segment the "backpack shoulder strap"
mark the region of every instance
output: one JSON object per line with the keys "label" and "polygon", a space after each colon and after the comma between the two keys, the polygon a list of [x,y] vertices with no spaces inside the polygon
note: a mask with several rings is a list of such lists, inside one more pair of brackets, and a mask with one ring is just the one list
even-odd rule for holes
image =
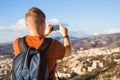
{"label": "backpack shoulder strap", "polygon": [[[52,39],[50,38],[45,38],[44,42],[42,44],[38,50],[39,51],[41,56],[40,59],[41,63],[40,61],[40,67],[38,72],[39,76],[38,75],[38,80],[46,80],[45,77],[48,76],[48,77],[50,76],[46,74],[46,71],[47,71],[48,74],[48,71],[47,60],[45,54],[52,41]],[[46,70],[46,69],[47,69],[47,70]]]}
{"label": "backpack shoulder strap", "polygon": [[27,45],[25,38],[25,36],[21,38],[19,38],[18,42],[18,46],[20,50],[20,52],[22,52],[26,51],[28,46]]}
{"label": "backpack shoulder strap", "polygon": [[45,38],[44,42],[42,44],[38,49],[38,51],[43,52],[41,53],[45,53],[51,43],[53,39],[51,38]]}

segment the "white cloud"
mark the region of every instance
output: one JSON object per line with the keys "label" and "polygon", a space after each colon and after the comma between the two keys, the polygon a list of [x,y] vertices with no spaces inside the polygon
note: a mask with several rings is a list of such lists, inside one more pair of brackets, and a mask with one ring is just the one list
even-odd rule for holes
{"label": "white cloud", "polygon": [[24,26],[25,24],[25,19],[21,19],[15,24],[19,24]]}
{"label": "white cloud", "polygon": [[[0,32],[6,31],[13,32],[18,35],[18,34],[22,34],[27,32],[25,21],[25,19],[21,18],[23,19],[20,19],[16,22],[17,23],[7,27],[0,27]],[[56,19],[56,18],[52,18],[47,20],[46,21],[47,26],[49,24],[59,24],[59,20]]]}
{"label": "white cloud", "polygon": [[55,25],[56,24],[60,24],[60,21],[59,20],[55,18],[51,18],[51,19],[46,20],[46,24],[51,24]]}
{"label": "white cloud", "polygon": [[10,26],[8,29],[14,31],[22,31],[26,29],[25,20],[23,19],[19,19],[21,20],[17,20],[19,21],[15,24]]}
{"label": "white cloud", "polygon": [[15,24],[7,27],[0,27],[0,31],[21,31],[26,29],[25,24],[25,20],[23,19],[22,19],[18,20],[19,21]]}
{"label": "white cloud", "polygon": [[120,31],[120,29],[116,29],[112,28],[104,32],[107,34],[115,33],[119,33]]}
{"label": "white cloud", "polygon": [[[25,19],[23,18],[21,19],[19,19],[15,24],[5,27],[1,26],[0,29],[0,33],[7,32],[14,33],[14,35],[18,36],[26,34],[28,32],[26,28],[26,26]],[[46,24],[58,24],[59,22],[60,21],[55,18],[50,18],[52,19],[46,20]]]}
{"label": "white cloud", "polygon": [[[14,38],[22,36],[26,34],[27,32],[28,34],[28,32],[25,25],[25,20],[23,19],[19,19],[16,23],[10,26],[4,27],[0,27],[0,35],[2,36],[7,35],[8,38],[12,38],[10,37]],[[12,35],[12,36],[11,37],[11,35]]]}
{"label": "white cloud", "polygon": [[65,22],[62,22],[55,18],[51,18],[51,19],[46,20],[46,26],[48,26],[48,24],[56,25],[61,24],[65,26],[66,27],[70,26]]}
{"label": "white cloud", "polygon": [[110,29],[100,33],[97,32],[92,35],[95,35],[106,34],[119,33],[120,33],[120,29],[116,29],[112,28]]}
{"label": "white cloud", "polygon": [[5,27],[0,27],[0,31],[5,30]]}

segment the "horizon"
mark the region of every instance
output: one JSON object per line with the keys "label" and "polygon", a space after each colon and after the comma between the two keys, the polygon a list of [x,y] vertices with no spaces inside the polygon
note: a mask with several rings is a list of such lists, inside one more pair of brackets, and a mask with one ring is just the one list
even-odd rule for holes
{"label": "horizon", "polygon": [[[83,0],[85,1],[80,0],[72,1],[74,0],[68,1],[61,0],[59,1],[53,1],[45,0],[47,1],[35,0],[34,1],[32,0],[26,1],[22,0],[18,1],[14,0],[10,1],[3,0],[5,1],[1,1],[0,6],[1,13],[0,18],[0,39],[1,39],[0,43],[12,41],[16,39],[17,37],[22,36],[28,33],[25,26],[25,19],[24,21],[25,14],[28,10],[29,9],[34,6],[40,8],[46,15],[46,22],[49,23],[54,23],[52,24],[60,23],[64,24],[69,30],[71,32],[80,32],[81,34],[96,35],[104,33],[106,34],[109,33],[115,33],[120,32],[120,9],[120,0],[114,0],[116,1],[110,0],[98,0],[100,1],[92,0]],[[23,5],[24,4],[26,5]]]}
{"label": "horizon", "polygon": [[[83,34],[77,35],[81,32],[77,32],[75,33],[72,32],[70,33],[69,34],[70,39],[74,38],[77,39],[82,39],[94,37],[99,36],[109,35],[116,34],[120,34],[120,32],[117,32],[113,33],[115,32],[111,33],[103,33],[90,35],[88,34]],[[54,33],[51,33],[48,37],[55,39],[62,37],[60,36],[62,35],[57,32],[52,32]],[[10,44],[14,41],[7,41],[5,42],[0,42],[0,44]],[[24,36],[19,36],[22,37]],[[72,35],[72,33],[73,33],[73,34]]]}

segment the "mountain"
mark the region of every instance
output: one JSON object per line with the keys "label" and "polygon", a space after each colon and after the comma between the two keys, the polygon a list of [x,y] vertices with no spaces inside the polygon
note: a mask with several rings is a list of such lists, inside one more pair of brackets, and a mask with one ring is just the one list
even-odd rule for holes
{"label": "mountain", "polygon": [[[81,49],[79,48],[88,49],[93,48],[108,47],[112,48],[119,47],[120,47],[120,33],[116,33],[112,34],[104,34],[95,36],[91,36],[83,37],[70,36],[71,43],[73,48],[76,49]],[[12,43],[1,43],[0,46],[0,54],[11,54],[13,51],[12,47]],[[62,42],[63,42],[63,38],[62,40],[61,36],[56,37],[56,36],[51,37],[54,38]]]}
{"label": "mountain", "polygon": [[10,43],[1,43],[0,46],[0,55],[7,55],[5,54],[11,55],[13,51],[12,46],[12,44]]}
{"label": "mountain", "polygon": [[[91,35],[84,33],[86,32],[80,31],[69,31],[68,35],[72,37],[81,38],[86,37],[90,37]],[[61,34],[59,33],[60,32],[54,31],[48,36],[53,37],[57,37],[55,36],[60,37],[61,37]]]}
{"label": "mountain", "polygon": [[112,34],[106,34],[94,36],[83,38],[77,40],[73,42],[72,41],[72,45],[75,49],[80,48],[87,49],[94,48],[107,47],[111,48],[120,47],[120,33],[116,33]]}

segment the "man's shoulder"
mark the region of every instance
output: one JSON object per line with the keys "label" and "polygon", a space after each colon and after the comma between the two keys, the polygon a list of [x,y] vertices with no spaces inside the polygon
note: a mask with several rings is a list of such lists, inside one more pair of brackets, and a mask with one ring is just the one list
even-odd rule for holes
{"label": "man's shoulder", "polygon": [[57,40],[52,38],[52,44],[61,44],[62,46],[62,43],[61,42]]}
{"label": "man's shoulder", "polygon": [[13,42],[13,46],[16,45],[14,46],[18,46],[18,42],[20,38],[21,38],[23,37],[20,37],[16,38]]}
{"label": "man's shoulder", "polygon": [[13,42],[13,44],[19,43],[18,42],[18,40],[22,37],[20,37],[16,38]]}
{"label": "man's shoulder", "polygon": [[18,42],[19,38],[16,38],[13,42],[13,46],[14,54],[17,55],[20,53],[19,47],[18,46]]}
{"label": "man's shoulder", "polygon": [[58,49],[62,48],[63,50],[64,46],[63,43],[58,40],[54,39],[53,38],[51,45],[51,47],[55,48],[53,49]]}

